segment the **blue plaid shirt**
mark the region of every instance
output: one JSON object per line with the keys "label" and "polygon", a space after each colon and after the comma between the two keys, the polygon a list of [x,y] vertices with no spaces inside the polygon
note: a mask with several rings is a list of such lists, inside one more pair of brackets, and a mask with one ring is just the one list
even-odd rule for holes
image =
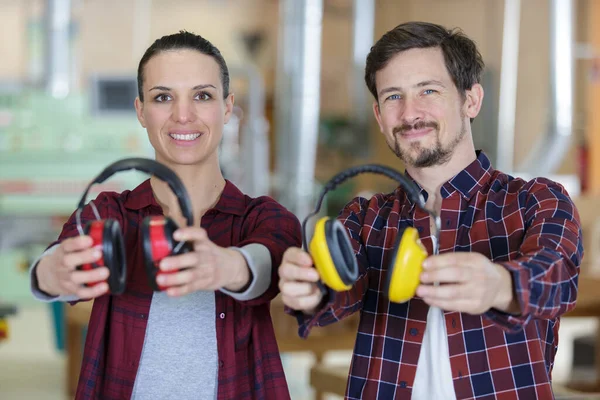
{"label": "blue plaid shirt", "polygon": [[[575,307],[579,269],[583,253],[579,216],[574,204],[562,186],[547,179],[539,178],[527,182],[494,170],[484,152],[478,152],[477,159],[442,187],[440,253],[464,251],[481,253],[510,271],[522,314],[514,316],[492,309],[482,315],[444,311],[454,387],[457,399],[552,399],[551,372],[557,347],[560,316]],[[356,198],[345,207],[339,217],[349,232],[359,265],[359,279],[349,291],[330,295],[329,300],[315,316],[304,316],[298,332],[305,338],[312,327],[328,325],[359,311],[361,315],[346,392],[347,399],[410,399],[429,308],[418,296],[403,304],[391,303],[383,293],[387,270],[396,237],[408,226],[415,226],[430,254],[432,250],[429,216],[410,201],[399,187],[391,194],[378,194],[370,199]]]}

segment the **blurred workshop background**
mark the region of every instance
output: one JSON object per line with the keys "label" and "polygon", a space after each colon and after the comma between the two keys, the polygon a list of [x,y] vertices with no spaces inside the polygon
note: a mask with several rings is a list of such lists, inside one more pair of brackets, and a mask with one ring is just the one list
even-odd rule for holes
{"label": "blurred workshop background", "polygon": [[[486,92],[482,112],[472,125],[477,146],[485,150],[497,168],[521,177],[544,175],[562,182],[577,202],[584,226],[585,254],[581,292],[587,301],[562,320],[559,351],[554,369],[554,385],[563,393],[600,391],[600,332],[600,291],[595,283],[600,269],[600,80],[600,0],[40,0],[0,0],[0,303],[0,400],[44,399],[54,400],[71,398],[77,378],[89,307],[36,303],[29,291],[28,268],[60,230],[90,179],[115,159],[134,156],[153,157],[150,145],[134,114],[137,61],[155,38],[184,29],[201,34],[220,48],[229,65],[236,99],[235,117],[228,123],[221,147],[222,168],[227,177],[251,195],[269,193],[301,217],[307,214],[322,183],[346,166],[374,161],[403,168],[389,150],[373,119],[370,96],[363,81],[365,57],[376,38],[403,21],[423,20],[461,28],[479,44],[486,66],[483,84]],[[271,307],[293,400],[342,398],[356,330],[356,319],[315,331],[308,341],[298,340],[295,319],[284,315],[278,298]],[[352,195],[390,189],[394,183],[367,175],[343,185],[328,197],[323,212],[334,215]],[[117,175],[96,190],[131,188],[146,177],[130,172]]]}

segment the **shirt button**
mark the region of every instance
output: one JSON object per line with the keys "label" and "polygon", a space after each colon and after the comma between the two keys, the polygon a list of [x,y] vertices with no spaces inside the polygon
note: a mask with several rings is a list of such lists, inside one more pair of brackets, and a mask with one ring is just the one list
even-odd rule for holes
{"label": "shirt button", "polygon": [[450,226],[451,225],[451,221],[452,220],[448,219],[446,221],[446,226]]}
{"label": "shirt button", "polygon": [[418,333],[418,329],[414,328],[411,328],[410,331],[410,335],[412,336],[416,336]]}
{"label": "shirt button", "polygon": [[460,370],[458,374],[459,378],[462,378],[463,376],[462,372]]}
{"label": "shirt button", "polygon": [[225,313],[220,313],[220,318],[223,319],[225,318]]}
{"label": "shirt button", "polygon": [[454,317],[452,320],[452,327],[455,328],[456,328],[456,320]]}
{"label": "shirt button", "polygon": [[406,381],[401,381],[400,383],[400,387],[402,388],[406,388],[407,384]]}
{"label": "shirt button", "polygon": [[223,367],[224,363],[222,360],[219,360],[219,367]]}

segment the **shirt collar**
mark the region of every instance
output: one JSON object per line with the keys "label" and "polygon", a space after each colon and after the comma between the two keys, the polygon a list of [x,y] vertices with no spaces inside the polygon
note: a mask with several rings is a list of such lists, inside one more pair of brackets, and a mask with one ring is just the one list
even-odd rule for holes
{"label": "shirt collar", "polygon": [[[243,215],[245,211],[245,195],[232,183],[228,180],[225,180],[225,186],[217,203],[212,209],[222,213],[238,215]],[[161,208],[154,197],[149,179],[147,179],[130,192],[128,194],[124,205],[127,209],[134,210],[139,210],[148,207],[154,207]]]}
{"label": "shirt collar", "polygon": [[[405,172],[404,172],[406,176],[414,185],[418,187],[420,195],[423,197],[424,201],[427,201],[428,195],[428,194],[424,188],[411,176],[409,172],[405,170]],[[410,197],[406,195],[406,191],[401,184],[396,190],[396,195],[397,197],[399,193],[403,193],[405,197],[407,202],[409,203],[411,207],[410,206],[411,210],[415,205],[415,204]]]}
{"label": "shirt collar", "polygon": [[479,191],[488,183],[492,176],[494,171],[490,161],[483,151],[478,150],[476,159],[464,169],[442,186],[441,193],[443,198],[449,197],[456,189],[465,199],[469,200],[473,195]]}
{"label": "shirt collar", "polygon": [[[447,198],[457,190],[466,200],[470,200],[473,195],[486,185],[493,175],[494,170],[489,159],[482,150],[476,150],[477,157],[474,161],[443,185],[441,189],[442,198]],[[428,194],[406,170],[405,175],[418,187],[423,197],[427,202]],[[411,206],[414,206],[411,200],[407,199]],[[400,186],[397,190],[404,191]]]}

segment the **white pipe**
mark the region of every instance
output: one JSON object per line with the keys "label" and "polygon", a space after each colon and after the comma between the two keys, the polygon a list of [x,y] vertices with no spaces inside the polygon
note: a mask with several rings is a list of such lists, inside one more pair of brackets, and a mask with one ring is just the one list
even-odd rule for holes
{"label": "white pipe", "polygon": [[573,12],[573,7],[572,0],[553,0],[551,9],[554,28],[551,30],[552,40],[551,46],[552,66],[554,70],[553,76],[554,80],[552,102],[553,100],[553,111],[556,118],[555,123],[556,133],[561,136],[570,136],[571,132],[573,115],[573,87],[574,65]]}
{"label": "white pipe", "polygon": [[574,37],[574,0],[551,0],[550,21],[550,90],[551,100],[549,110],[549,120],[546,134],[541,137],[518,170],[537,176],[552,174],[560,165],[571,144],[573,117],[574,87],[574,50],[575,46]]}
{"label": "white pipe", "polygon": [[65,98],[70,92],[70,65],[71,61],[70,52],[70,35],[71,13],[71,4],[70,0],[48,0],[46,3],[47,7],[46,11],[47,15],[48,31],[48,52],[47,56],[48,62],[47,77],[47,89],[52,96],[58,98]]}
{"label": "white pipe", "polygon": [[319,123],[320,101],[321,38],[322,30],[323,0],[285,0],[280,3],[281,7],[279,54],[277,77],[277,99],[276,120],[278,140],[276,190],[280,201],[301,219],[308,214],[313,206],[314,180]]}
{"label": "white pipe", "polygon": [[520,21],[521,0],[505,0],[502,50],[501,73],[499,95],[499,108],[497,146],[497,168],[506,173],[511,173],[514,167],[514,140],[517,91]]}
{"label": "white pipe", "polygon": [[[371,117],[371,96],[366,88],[364,79],[366,59],[374,41],[375,5],[375,0],[354,0],[353,7],[353,40],[352,44],[353,64],[353,70],[352,79],[349,85],[353,93],[354,125],[356,126],[355,135],[361,135],[360,140],[368,141],[369,125]],[[362,146],[357,150],[365,152],[368,151],[368,146]]]}

